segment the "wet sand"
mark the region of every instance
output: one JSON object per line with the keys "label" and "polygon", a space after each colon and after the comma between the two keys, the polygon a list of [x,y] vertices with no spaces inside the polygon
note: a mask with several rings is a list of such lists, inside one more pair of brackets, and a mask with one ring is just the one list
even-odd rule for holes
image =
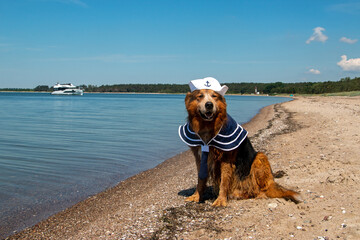
{"label": "wet sand", "polygon": [[265,199],[231,200],[226,208],[211,208],[214,197],[209,189],[205,203],[200,204],[184,202],[185,197],[193,193],[196,182],[196,172],[194,160],[189,150],[180,154],[149,170],[134,176],[105,191],[87,199],[13,236],[8,239],[226,239],[360,239],[360,192],[357,183],[360,177],[360,165],[359,161],[360,151],[360,97],[302,97],[289,102],[266,107],[248,123],[243,125],[250,134],[251,140],[256,150],[263,151],[268,155],[274,173],[279,173],[276,182],[300,192],[305,202],[297,204],[280,199]]}

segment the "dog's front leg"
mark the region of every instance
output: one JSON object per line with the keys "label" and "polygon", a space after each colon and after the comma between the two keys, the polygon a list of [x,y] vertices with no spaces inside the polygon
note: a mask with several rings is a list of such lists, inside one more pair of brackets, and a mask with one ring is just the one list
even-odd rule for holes
{"label": "dog's front leg", "polygon": [[[199,202],[203,201],[202,197],[204,192],[206,188],[207,178],[205,179],[200,179],[198,176],[198,180],[197,187],[195,193],[191,196],[185,199],[185,201]],[[195,157],[196,164],[197,170],[198,175],[200,170],[201,153],[201,149],[198,147],[192,147],[191,149]]]}
{"label": "dog's front leg", "polygon": [[202,202],[203,201],[202,196],[203,198],[203,194],[206,188],[207,177],[206,179],[202,179],[198,178],[198,182],[197,187],[195,193],[191,196],[185,199],[185,201],[200,202]]}
{"label": "dog's front leg", "polygon": [[219,193],[218,198],[214,201],[215,202],[211,205],[216,207],[227,206],[227,198],[230,187],[231,180],[233,172],[234,171],[233,168],[229,162],[221,162],[221,177]]}

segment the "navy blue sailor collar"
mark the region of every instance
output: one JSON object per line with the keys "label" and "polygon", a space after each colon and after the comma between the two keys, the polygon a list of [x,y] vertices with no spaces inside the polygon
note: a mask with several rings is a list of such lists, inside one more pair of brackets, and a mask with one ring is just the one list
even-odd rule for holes
{"label": "navy blue sailor collar", "polygon": [[212,146],[224,151],[231,151],[237,148],[244,140],[248,134],[246,130],[239,124],[227,113],[227,121],[222,127],[218,134],[207,143],[209,144],[205,144],[198,134],[193,131],[189,123],[189,122],[183,125],[179,126],[179,130],[178,132],[181,140],[189,146],[193,147],[198,146],[202,146],[202,151],[209,152],[208,147]]}

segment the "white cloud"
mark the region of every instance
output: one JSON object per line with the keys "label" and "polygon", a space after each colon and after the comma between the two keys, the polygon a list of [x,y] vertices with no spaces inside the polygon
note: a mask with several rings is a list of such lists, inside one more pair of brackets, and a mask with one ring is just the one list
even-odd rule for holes
{"label": "white cloud", "polygon": [[132,55],[116,54],[113,54],[109,55],[90,56],[86,57],[76,57],[54,58],[50,58],[45,60],[48,61],[91,61],[110,62],[133,63],[151,62],[158,61],[167,61],[172,60],[177,58],[177,56],[165,55]]}
{"label": "white cloud", "polygon": [[9,52],[13,50],[14,49],[14,45],[12,44],[4,43],[0,43],[0,52]]}
{"label": "white cloud", "polygon": [[305,42],[308,44],[313,41],[325,42],[328,38],[324,33],[323,35],[323,31],[325,31],[325,29],[321,27],[317,27],[313,29],[314,31],[313,35]]}
{"label": "white cloud", "polygon": [[5,47],[12,46],[12,44],[2,43],[0,43],[0,47]]}
{"label": "white cloud", "polygon": [[313,68],[309,70],[308,73],[317,75],[321,73],[319,70],[315,69],[314,70]]}
{"label": "white cloud", "polygon": [[351,44],[357,43],[356,42],[359,40],[355,39],[351,39],[344,37],[343,37],[339,39],[341,40],[339,41]]}
{"label": "white cloud", "polygon": [[255,60],[241,60],[237,61],[225,60],[209,60],[211,61],[206,60],[205,62],[207,63],[222,64],[261,64],[276,63],[280,63],[277,61],[273,61]]}
{"label": "white cloud", "polygon": [[65,0],[65,2],[66,2],[77,5],[83,7],[88,7],[88,5],[84,2],[80,0]]}
{"label": "white cloud", "polygon": [[82,0],[43,0],[41,1],[46,1],[51,2],[51,1],[63,3],[68,4],[72,4],[80,6],[85,8],[89,6]]}
{"label": "white cloud", "polygon": [[356,14],[360,13],[360,3],[358,2],[355,2],[351,3],[345,3],[330,5],[331,6],[327,7],[327,10],[339,12],[349,14]]}
{"label": "white cloud", "polygon": [[347,59],[347,57],[346,55],[342,55],[341,57],[341,61],[340,61],[336,64],[341,67],[344,71],[360,71],[360,58]]}
{"label": "white cloud", "polygon": [[38,48],[29,47],[25,48],[25,50],[30,51],[43,51],[43,49],[42,48]]}

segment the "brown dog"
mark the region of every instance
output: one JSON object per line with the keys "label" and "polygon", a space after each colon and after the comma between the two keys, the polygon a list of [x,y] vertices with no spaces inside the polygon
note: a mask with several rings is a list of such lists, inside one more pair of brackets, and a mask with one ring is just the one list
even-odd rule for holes
{"label": "brown dog", "polygon": [[[218,196],[212,205],[215,206],[226,206],[228,199],[268,198],[283,198],[291,200],[297,203],[302,200],[297,192],[284,188],[277,184],[274,180],[269,162],[265,154],[254,150],[247,136],[247,132],[229,116],[226,111],[226,102],[224,97],[218,93],[210,89],[200,89],[187,94],[185,99],[185,103],[188,114],[188,124],[179,127],[179,132],[181,139],[189,145],[195,157],[197,169],[199,174],[197,187],[195,193],[185,200],[196,202],[202,201],[202,197],[206,186],[207,181],[210,177],[213,183],[214,189]],[[230,130],[230,134],[223,133],[224,129],[231,129],[230,124],[234,125],[233,130]]]}

